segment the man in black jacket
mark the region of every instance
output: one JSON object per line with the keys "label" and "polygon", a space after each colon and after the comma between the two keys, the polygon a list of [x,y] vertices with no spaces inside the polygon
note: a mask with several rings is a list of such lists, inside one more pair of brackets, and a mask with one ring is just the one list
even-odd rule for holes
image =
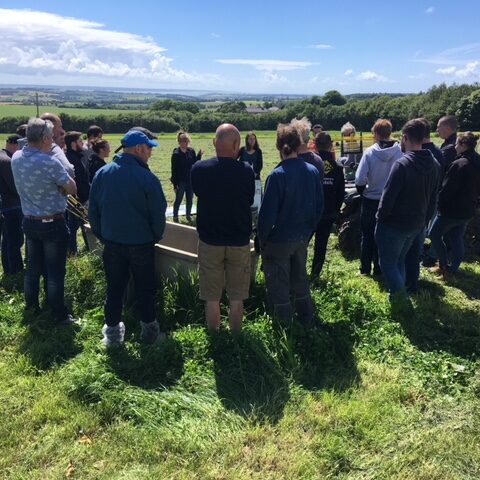
{"label": "man in black jacket", "polygon": [[439,119],[437,126],[437,132],[444,141],[441,146],[441,148],[444,158],[444,172],[455,159],[457,155],[455,148],[456,141],[457,137],[457,129],[458,125],[456,117],[452,115],[448,115]]}
{"label": "man in black jacket", "polygon": [[439,179],[439,168],[430,151],[422,150],[422,144],[425,134],[425,125],[422,119],[414,119],[406,123],[402,131],[402,150],[406,152],[402,158],[394,163],[381,198],[377,215],[377,224],[375,236],[378,245],[380,264],[392,298],[393,294],[405,291],[405,257],[415,238],[425,226],[426,219],[431,217],[434,209]]}
{"label": "man in black jacket", "polygon": [[1,212],[3,216],[1,256],[4,275],[9,275],[17,273],[23,270],[23,261],[21,252],[21,248],[24,242],[24,237],[22,229],[22,223],[23,217],[20,200],[14,181],[11,165],[11,158],[18,148],[18,142],[21,138],[20,135],[12,135],[7,137],[5,149],[0,150],[0,182]]}
{"label": "man in black jacket", "polygon": [[[75,182],[77,186],[77,194],[78,200],[85,205],[88,201],[90,189],[89,175],[84,160],[84,145],[81,132],[72,131],[65,134],[66,152],[66,156],[69,162],[73,165],[75,174]],[[77,255],[77,231],[83,222],[69,211],[67,215],[67,220],[70,233],[68,247],[69,253],[73,255]]]}

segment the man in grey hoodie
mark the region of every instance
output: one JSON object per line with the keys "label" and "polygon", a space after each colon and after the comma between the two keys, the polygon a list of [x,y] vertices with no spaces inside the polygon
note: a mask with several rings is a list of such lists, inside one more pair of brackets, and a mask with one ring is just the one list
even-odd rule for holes
{"label": "man in grey hoodie", "polygon": [[378,261],[378,255],[374,235],[376,224],[376,215],[383,190],[394,162],[403,156],[400,145],[391,139],[392,125],[390,121],[385,119],[378,119],[372,127],[375,143],[364,152],[356,172],[355,181],[358,192],[362,195],[361,222],[362,237],[361,242],[361,260],[360,273],[370,275],[373,261],[373,274],[381,273]]}

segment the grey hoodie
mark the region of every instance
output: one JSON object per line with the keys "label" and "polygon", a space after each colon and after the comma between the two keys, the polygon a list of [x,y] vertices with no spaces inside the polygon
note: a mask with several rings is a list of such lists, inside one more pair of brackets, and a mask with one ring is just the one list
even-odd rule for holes
{"label": "grey hoodie", "polygon": [[398,143],[394,143],[392,147],[382,148],[376,143],[365,151],[361,159],[355,175],[355,184],[358,186],[366,186],[362,196],[372,200],[380,200],[387,180],[394,162],[403,156],[401,149]]}

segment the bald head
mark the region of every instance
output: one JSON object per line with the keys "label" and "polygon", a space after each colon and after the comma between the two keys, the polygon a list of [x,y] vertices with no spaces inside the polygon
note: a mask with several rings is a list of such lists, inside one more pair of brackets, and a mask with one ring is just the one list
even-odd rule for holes
{"label": "bald head", "polygon": [[53,134],[53,141],[61,148],[65,148],[65,131],[64,131],[61,119],[58,115],[51,113],[43,113],[40,118],[43,120],[48,120],[52,123],[54,127]]}
{"label": "bald head", "polygon": [[214,141],[214,145],[216,150],[217,156],[224,157],[237,158],[240,146],[241,140],[240,133],[234,125],[230,124],[222,124],[217,128],[215,137]]}

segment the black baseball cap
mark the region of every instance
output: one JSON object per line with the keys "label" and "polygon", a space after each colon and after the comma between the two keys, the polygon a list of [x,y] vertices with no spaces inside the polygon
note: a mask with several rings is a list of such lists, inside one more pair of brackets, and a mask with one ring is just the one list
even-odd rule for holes
{"label": "black baseball cap", "polygon": [[18,141],[22,138],[21,136],[17,134],[14,134],[7,137],[6,142],[8,144],[18,144]]}
{"label": "black baseball cap", "polygon": [[[149,140],[156,140],[159,138],[148,129],[144,127],[138,126],[135,127],[133,127],[127,132],[126,136],[129,132],[136,131],[138,131],[143,133],[147,136]],[[116,149],[114,153],[118,153],[121,149],[125,147],[125,146],[122,141],[122,144]]]}

